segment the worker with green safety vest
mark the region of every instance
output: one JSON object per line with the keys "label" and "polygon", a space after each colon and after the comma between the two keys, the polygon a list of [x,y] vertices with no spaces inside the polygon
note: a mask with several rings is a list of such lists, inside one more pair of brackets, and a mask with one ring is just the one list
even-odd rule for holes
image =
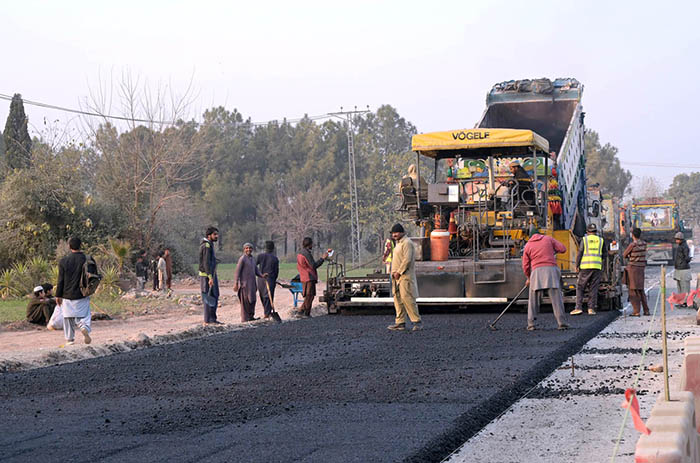
{"label": "worker with green safety vest", "polygon": [[578,275],[576,299],[576,306],[570,315],[578,315],[583,313],[582,309],[584,294],[587,287],[589,291],[588,304],[588,315],[595,315],[596,311],[598,295],[598,291],[602,276],[603,252],[604,242],[603,238],[597,235],[597,228],[595,224],[589,224],[587,228],[587,233],[582,240],[577,258],[576,265],[578,271]]}
{"label": "worker with green safety vest", "polygon": [[385,265],[385,270],[387,274],[390,274],[391,264],[393,256],[393,252],[395,247],[395,242],[392,238],[388,238],[385,243],[383,255],[383,261]]}

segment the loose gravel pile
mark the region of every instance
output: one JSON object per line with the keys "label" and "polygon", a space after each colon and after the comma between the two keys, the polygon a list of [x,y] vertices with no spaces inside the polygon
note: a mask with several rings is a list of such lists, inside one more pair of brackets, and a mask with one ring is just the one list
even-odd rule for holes
{"label": "loose gravel pile", "polygon": [[386,316],[328,316],[217,335],[53,367],[0,375],[0,455],[3,461],[239,461],[254,462],[299,461],[317,462],[372,461],[439,461],[523,395],[612,320],[616,313],[571,317],[572,329],[558,332],[551,313],[541,315],[539,331],[527,332],[524,314],[507,314],[499,323],[499,331],[493,332],[486,327],[495,314],[461,314],[426,315],[423,332],[388,332],[386,327],[393,319]]}

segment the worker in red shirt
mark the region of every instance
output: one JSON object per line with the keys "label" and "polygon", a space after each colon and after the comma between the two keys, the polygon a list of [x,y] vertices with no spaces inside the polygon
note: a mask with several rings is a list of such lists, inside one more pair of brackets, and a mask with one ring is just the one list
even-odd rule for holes
{"label": "worker in red shirt", "polygon": [[313,244],[311,237],[304,237],[302,244],[302,248],[297,257],[297,267],[302,285],[302,293],[304,300],[300,310],[295,315],[303,318],[310,317],[311,309],[314,298],[316,295],[316,284],[318,280],[317,268],[319,268],[328,257],[330,251],[326,251],[318,261],[314,260],[311,252]]}
{"label": "worker in red shirt", "polygon": [[555,239],[546,235],[534,234],[528,241],[524,249],[522,265],[529,287],[528,316],[528,330],[535,330],[534,320],[539,311],[538,291],[547,290],[553,307],[553,312],[558,324],[558,329],[563,330],[569,327],[565,320],[564,306],[561,285],[561,275],[556,263],[556,253],[565,253],[566,249],[564,245]]}

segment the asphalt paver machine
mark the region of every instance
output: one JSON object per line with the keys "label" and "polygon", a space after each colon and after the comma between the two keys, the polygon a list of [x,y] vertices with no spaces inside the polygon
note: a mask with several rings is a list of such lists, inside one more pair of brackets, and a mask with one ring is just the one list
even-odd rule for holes
{"label": "asphalt paver machine", "polygon": [[[420,306],[447,306],[457,308],[490,305],[502,306],[519,294],[526,280],[522,270],[522,253],[527,240],[535,233],[550,235],[564,244],[568,252],[558,255],[557,264],[562,272],[566,303],[575,301],[575,264],[580,238],[584,233],[589,214],[585,178],[585,170],[583,113],[580,102],[583,87],[574,79],[560,79],[553,81],[514,81],[496,84],[487,97],[487,108],[477,128],[414,135],[411,148],[416,154],[416,177],[401,180],[401,212],[406,220],[415,223],[420,231],[411,239],[416,247],[416,268]],[[393,304],[389,274],[377,273],[359,277],[347,277],[340,266],[331,266],[328,274],[327,287],[322,298],[331,313],[351,308],[389,306]],[[605,306],[606,298],[620,295],[607,292],[600,306]],[[525,304],[528,296],[525,292],[517,302]],[[420,186],[427,182],[427,198]],[[420,170],[430,160],[433,168]]]}

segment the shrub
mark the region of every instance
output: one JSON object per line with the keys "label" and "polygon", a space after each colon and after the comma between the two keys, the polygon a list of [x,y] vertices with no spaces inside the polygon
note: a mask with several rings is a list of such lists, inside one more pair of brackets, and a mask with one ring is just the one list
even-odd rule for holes
{"label": "shrub", "polygon": [[54,286],[54,289],[58,284],[58,275],[59,271],[58,269],[58,265],[52,265],[49,272],[50,283]]}
{"label": "shrub", "polygon": [[118,266],[119,272],[123,270],[125,260],[129,255],[131,248],[131,244],[125,241],[109,238],[109,243],[111,247],[112,252],[117,259],[119,267]]}
{"label": "shrub", "polygon": [[49,282],[51,278],[51,264],[45,259],[41,257],[34,257],[28,262],[27,267],[28,281],[34,286]]}
{"label": "shrub", "polygon": [[17,262],[12,266],[13,280],[13,285],[16,297],[22,297],[30,294],[35,286],[30,273],[30,268],[28,264],[24,262]]}
{"label": "shrub", "polygon": [[4,269],[0,274],[0,298],[5,299],[12,297],[16,297],[14,282],[15,278],[14,274],[12,269]]}
{"label": "shrub", "polygon": [[120,276],[120,272],[118,268],[110,265],[111,266],[106,266],[100,269],[102,275],[102,279],[97,290],[97,295],[113,299],[121,295],[122,291],[119,286]]}

